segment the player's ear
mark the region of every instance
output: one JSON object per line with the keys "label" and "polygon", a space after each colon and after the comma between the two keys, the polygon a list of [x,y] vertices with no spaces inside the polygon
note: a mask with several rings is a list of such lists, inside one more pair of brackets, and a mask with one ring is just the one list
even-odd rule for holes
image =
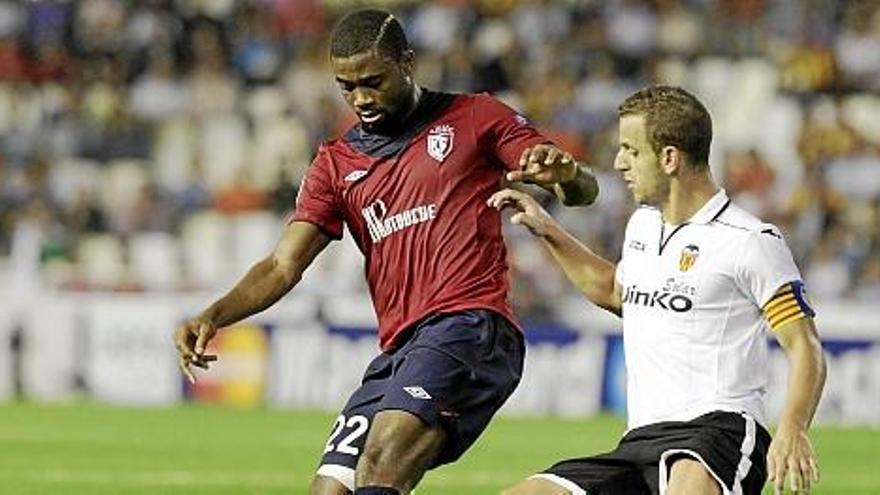
{"label": "player's ear", "polygon": [[413,50],[406,50],[402,55],[399,65],[402,72],[407,81],[411,84],[415,68],[415,55]]}
{"label": "player's ear", "polygon": [[661,168],[666,175],[671,176],[675,176],[684,165],[684,155],[681,150],[680,150],[674,146],[666,146],[661,149],[659,160]]}

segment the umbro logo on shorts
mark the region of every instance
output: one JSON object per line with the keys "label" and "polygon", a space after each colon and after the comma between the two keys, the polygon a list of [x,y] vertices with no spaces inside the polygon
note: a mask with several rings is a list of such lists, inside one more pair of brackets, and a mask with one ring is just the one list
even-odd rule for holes
{"label": "umbro logo on shorts", "polygon": [[409,386],[407,387],[403,387],[405,391],[413,397],[417,399],[427,400],[432,398],[422,387],[418,386]]}

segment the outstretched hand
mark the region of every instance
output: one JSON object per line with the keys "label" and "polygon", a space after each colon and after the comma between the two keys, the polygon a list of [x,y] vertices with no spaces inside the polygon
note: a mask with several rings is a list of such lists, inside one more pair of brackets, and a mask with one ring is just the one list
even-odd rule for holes
{"label": "outstretched hand", "polygon": [[507,173],[506,177],[508,181],[532,183],[547,187],[560,183],[573,180],[577,174],[577,162],[571,154],[563,151],[553,145],[543,144],[524,149],[519,161],[520,170]]}
{"label": "outstretched hand", "polygon": [[205,354],[205,350],[209,341],[216,335],[216,329],[213,323],[202,317],[198,317],[188,321],[178,328],[174,335],[175,346],[179,354],[179,368],[190,383],[195,383],[196,379],[190,366],[196,366],[208,370],[209,363],[217,360],[217,356]]}
{"label": "outstretched hand", "polygon": [[504,189],[494,194],[488,199],[487,204],[491,207],[501,210],[507,207],[513,208],[518,211],[511,217],[511,223],[527,227],[532,234],[539,237],[546,237],[548,230],[554,224],[554,220],[541,206],[536,200],[527,194],[511,189]]}
{"label": "outstretched hand", "polygon": [[791,492],[802,494],[810,494],[811,486],[819,481],[819,470],[814,451],[806,432],[797,429],[779,428],[776,433],[769,448],[767,458],[768,480],[773,484],[774,494],[779,495],[784,493],[787,478]]}

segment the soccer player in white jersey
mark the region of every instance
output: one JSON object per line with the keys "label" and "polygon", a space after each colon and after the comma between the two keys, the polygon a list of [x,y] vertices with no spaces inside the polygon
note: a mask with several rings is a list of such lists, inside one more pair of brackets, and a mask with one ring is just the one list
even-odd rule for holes
{"label": "soccer player in white jersey", "polygon": [[[514,207],[513,223],[524,225],[544,243],[573,284],[592,302],[622,317],[627,374],[628,430],[614,451],[596,456],[563,461],[503,492],[507,495],[580,494],[759,494],[768,476],[778,494],[787,486],[803,494],[819,479],[816,459],[807,433],[824,385],[825,365],[810,306],[805,297],[801,276],[779,231],[735,206],[713,180],[707,165],[713,125],[706,109],[694,96],[679,88],[655,85],[631,95],[619,108],[619,149],[614,163],[640,207],[628,221],[621,259],[616,265],[598,256],[565,231],[530,196],[507,188],[488,200],[495,208]],[[764,407],[767,361],[767,330],[774,334],[789,358],[790,372],[785,407],[772,441],[767,431]]]}

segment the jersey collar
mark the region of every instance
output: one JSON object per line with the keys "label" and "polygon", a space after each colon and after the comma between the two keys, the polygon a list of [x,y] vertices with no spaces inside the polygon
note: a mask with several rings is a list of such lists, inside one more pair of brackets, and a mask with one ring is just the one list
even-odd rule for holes
{"label": "jersey collar", "polygon": [[398,135],[389,136],[367,133],[360,123],[351,128],[343,137],[343,141],[357,151],[376,159],[382,159],[396,156],[403,151],[413,138],[436,119],[439,115],[451,105],[457,95],[449,93],[435,92],[422,88],[421,97],[415,109],[400,126],[402,130]]}
{"label": "jersey collar", "polygon": [[702,206],[691,218],[687,223],[694,224],[708,224],[719,218],[722,213],[726,210],[730,203],[730,200],[724,189],[719,189],[719,191]]}

